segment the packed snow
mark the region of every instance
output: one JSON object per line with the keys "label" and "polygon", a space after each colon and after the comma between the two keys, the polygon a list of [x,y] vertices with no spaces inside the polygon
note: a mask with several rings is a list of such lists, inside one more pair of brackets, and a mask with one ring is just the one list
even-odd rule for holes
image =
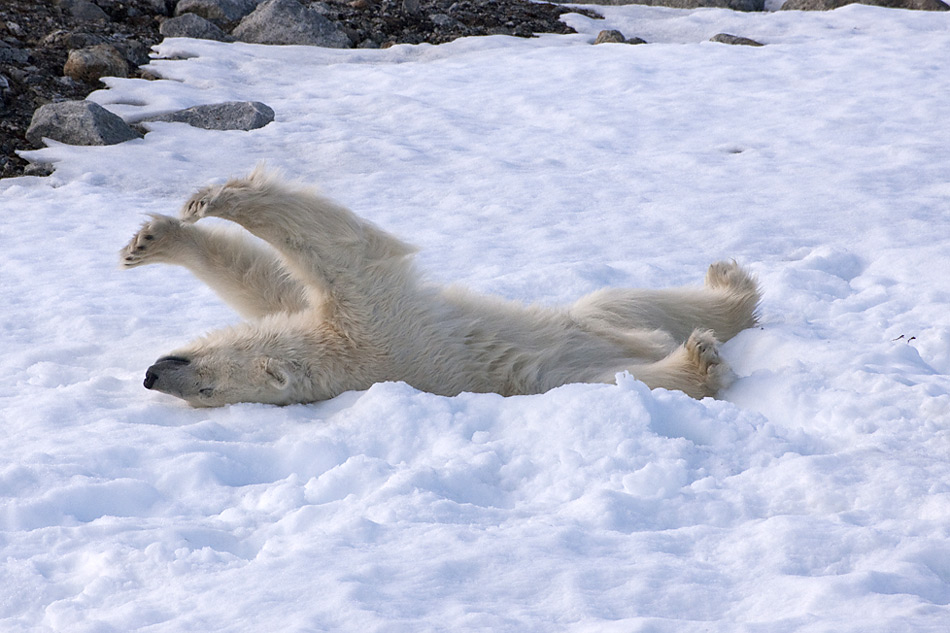
{"label": "packed snow", "polygon": [[[369,51],[257,46],[170,38],[159,46],[150,68],[164,80],[109,79],[91,98],[129,120],[204,103],[258,99],[276,110],[276,122],[252,132],[203,130],[157,122],[143,139],[108,147],[51,146],[27,156],[57,166],[52,177],[0,180],[0,328],[4,348],[0,365],[0,630],[15,632],[423,632],[945,632],[950,623],[950,15],[853,6],[826,13],[690,11],[643,7],[602,7],[606,20],[566,16],[580,34],[521,39],[498,36]],[[723,347],[738,379],[717,401],[647,388],[626,374],[611,385],[567,385],[542,395],[504,398],[490,393],[437,397],[394,382],[313,405],[281,407],[247,404],[203,411],[142,387],[143,370],[159,356],[238,317],[183,269],[165,266],[119,271],[117,253],[150,212],[172,213],[198,186],[248,172],[261,161],[307,182],[421,248],[418,263],[430,279],[526,302],[564,304],[603,286],[663,287],[700,282],[709,262],[733,257],[758,274],[764,291],[760,323]],[[649,45],[590,45],[605,27],[647,39]],[[761,48],[710,43],[720,31],[757,39]]]}

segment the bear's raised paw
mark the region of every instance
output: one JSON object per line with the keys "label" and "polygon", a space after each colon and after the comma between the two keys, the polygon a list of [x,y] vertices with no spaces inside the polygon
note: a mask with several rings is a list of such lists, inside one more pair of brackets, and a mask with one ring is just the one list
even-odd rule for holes
{"label": "bear's raised paw", "polygon": [[180,236],[182,229],[181,222],[174,217],[152,213],[151,219],[145,223],[124,248],[120,250],[120,265],[124,268],[132,268],[151,263],[168,262],[172,251]]}

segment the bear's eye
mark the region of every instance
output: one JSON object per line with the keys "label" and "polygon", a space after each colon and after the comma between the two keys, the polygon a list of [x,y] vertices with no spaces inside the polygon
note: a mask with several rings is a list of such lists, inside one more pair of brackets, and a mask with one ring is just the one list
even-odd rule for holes
{"label": "bear's eye", "polygon": [[209,397],[212,395],[214,390],[211,388],[203,388],[199,389],[199,395],[205,397]]}

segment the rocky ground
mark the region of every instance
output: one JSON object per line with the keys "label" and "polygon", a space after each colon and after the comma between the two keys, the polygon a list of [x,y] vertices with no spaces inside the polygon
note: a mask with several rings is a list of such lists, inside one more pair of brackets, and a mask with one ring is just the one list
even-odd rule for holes
{"label": "rocky ground", "polygon": [[[128,77],[139,76],[138,66],[147,62],[150,47],[162,39],[159,29],[164,21],[174,15],[176,0],[1,0],[0,5],[0,177],[23,175],[29,164],[14,152],[32,147],[24,136],[35,109],[49,102],[80,99],[103,85],[96,80],[88,81],[67,76],[63,71],[70,51],[100,44],[110,44],[125,58]],[[500,33],[523,36],[544,32],[564,33],[572,32],[558,17],[568,9],[560,6],[516,0],[341,0],[316,3],[304,0],[304,4],[318,4],[321,13],[342,26],[355,46],[385,46],[397,43],[442,43],[463,36]],[[452,19],[430,19],[450,14]],[[234,25],[222,24],[223,29]]]}

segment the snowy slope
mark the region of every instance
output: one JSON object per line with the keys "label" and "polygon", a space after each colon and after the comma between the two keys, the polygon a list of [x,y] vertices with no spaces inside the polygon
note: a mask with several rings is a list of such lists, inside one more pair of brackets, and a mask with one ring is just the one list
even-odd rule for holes
{"label": "snowy slope", "polygon": [[[110,147],[53,146],[31,156],[58,166],[52,178],[0,180],[0,341],[0,630],[52,632],[312,631],[675,632],[943,632],[950,626],[950,106],[950,15],[850,6],[830,13],[743,13],[607,6],[607,21],[568,16],[582,35],[467,39],[444,45],[353,51],[165,40],[152,66],[164,81],[114,79],[92,98],[127,118],[231,99],[264,101],[278,113],[275,123],[249,133],[196,130],[181,124],[154,124],[145,139]],[[664,286],[699,282],[709,262],[733,256],[758,274],[765,291],[761,328],[745,332],[723,350],[740,378],[721,400],[697,402],[675,392],[651,391],[627,376],[616,385],[569,385],[540,396],[505,398],[489,394],[443,398],[391,383],[310,406],[243,405],[200,411],[140,386],[144,370],[159,354],[238,318],[184,271],[163,266],[118,271],[116,254],[148,212],[173,213],[195,187],[252,169],[260,160],[300,177],[421,247],[420,266],[430,277],[529,302],[564,303],[602,286]],[[651,45],[588,45],[601,28],[616,28]],[[705,41],[720,31],[755,38],[766,47],[733,47]]]}

